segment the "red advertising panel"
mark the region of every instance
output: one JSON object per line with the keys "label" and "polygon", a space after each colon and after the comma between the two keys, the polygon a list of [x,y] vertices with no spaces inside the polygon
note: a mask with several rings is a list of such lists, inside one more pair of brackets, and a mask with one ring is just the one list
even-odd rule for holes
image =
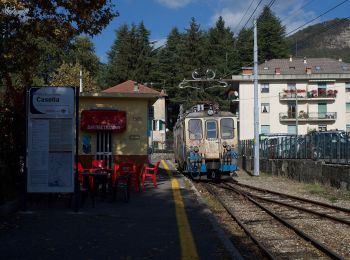
{"label": "red advertising panel", "polygon": [[85,110],[81,112],[81,117],[80,124],[81,130],[88,131],[105,130],[109,130],[119,132],[123,132],[126,128],[126,111],[108,110]]}

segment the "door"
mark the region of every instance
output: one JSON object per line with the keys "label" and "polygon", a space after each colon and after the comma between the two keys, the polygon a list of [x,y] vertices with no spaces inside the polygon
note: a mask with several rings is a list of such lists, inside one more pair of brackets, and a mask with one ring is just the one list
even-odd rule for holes
{"label": "door", "polygon": [[318,106],[318,118],[322,118],[320,119],[326,118],[327,110],[327,104],[325,103],[319,103]]}
{"label": "door", "polygon": [[97,131],[96,153],[96,159],[101,160],[105,160],[106,162],[107,167],[112,168],[112,164],[113,160],[112,155],[112,138],[111,131]]}
{"label": "door", "polygon": [[205,140],[206,154],[206,158],[209,159],[215,159],[219,158],[220,144],[219,145],[218,132],[218,122],[215,120],[207,120],[205,123]]}
{"label": "door", "polygon": [[295,118],[296,116],[296,105],[293,101],[293,103],[288,103],[288,118]]}

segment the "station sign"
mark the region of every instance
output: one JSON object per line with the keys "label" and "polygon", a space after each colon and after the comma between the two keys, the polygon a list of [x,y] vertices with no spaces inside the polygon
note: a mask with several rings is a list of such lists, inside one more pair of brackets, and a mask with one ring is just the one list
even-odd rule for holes
{"label": "station sign", "polygon": [[75,89],[71,87],[31,87],[27,95],[27,169],[27,192],[74,192],[74,144],[75,122]]}

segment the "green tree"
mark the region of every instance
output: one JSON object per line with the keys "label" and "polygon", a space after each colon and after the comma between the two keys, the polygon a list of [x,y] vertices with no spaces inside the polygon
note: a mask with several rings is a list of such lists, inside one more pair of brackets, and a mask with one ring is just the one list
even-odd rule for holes
{"label": "green tree", "polygon": [[116,38],[108,54],[108,61],[106,70],[107,84],[109,86],[115,85],[129,79],[144,83],[151,79],[152,61],[152,48],[150,45],[149,37],[150,33],[145,27],[143,21],[137,26],[132,24],[130,30],[127,25],[123,25],[116,30]]}
{"label": "green tree", "polygon": [[[78,63],[73,64],[69,64],[64,62],[52,76],[50,83],[51,86],[68,86],[79,87],[80,85],[80,71],[82,66]],[[83,87],[83,92],[96,92],[96,84],[95,80],[91,77],[89,71],[82,69],[82,73],[83,79],[82,77]]]}
{"label": "green tree", "polygon": [[247,29],[243,28],[239,33],[237,40],[236,46],[236,50],[240,68],[241,67],[244,66],[252,66],[253,64],[253,30],[251,29]]}
{"label": "green tree", "polygon": [[224,77],[230,72],[234,69],[236,60],[234,48],[235,41],[233,32],[231,31],[229,27],[225,27],[225,22],[221,16],[218,19],[214,28],[210,28],[208,34],[208,55],[209,65],[216,73],[219,78]]}
{"label": "green tree", "polygon": [[189,28],[187,28],[184,37],[184,43],[182,52],[183,64],[183,74],[187,76],[188,78],[191,77],[191,72],[196,69],[202,70],[206,71],[208,63],[207,59],[206,40],[206,34],[200,30],[200,25],[196,22],[195,18],[192,17]]}
{"label": "green tree", "polygon": [[114,10],[114,6],[110,0],[105,0],[89,1],[89,3],[73,1],[61,1],[51,0],[43,1],[29,0],[27,1],[2,1],[0,7],[0,24],[2,35],[0,45],[0,71],[2,80],[4,80],[7,89],[6,94],[8,96],[15,92],[12,76],[16,73],[21,80],[22,85],[31,85],[34,76],[40,63],[41,49],[37,39],[43,38],[48,42],[52,42],[60,48],[65,49],[73,37],[82,33],[90,35],[94,35],[100,32],[109,22],[114,17],[118,14]]}
{"label": "green tree", "polygon": [[72,48],[69,50],[68,54],[65,59],[65,62],[73,64],[75,63],[79,63],[92,77],[96,77],[99,72],[100,67],[100,63],[98,58],[95,53],[95,50],[94,45],[91,41],[87,36],[78,36],[80,37],[75,37],[72,44]]}
{"label": "green tree", "polygon": [[279,18],[274,15],[269,7],[265,6],[262,12],[257,21],[258,35],[258,54],[260,63],[264,62],[265,60],[269,60],[279,58],[284,58],[288,57],[289,49],[286,40],[284,36],[285,32],[285,27],[281,25]]}

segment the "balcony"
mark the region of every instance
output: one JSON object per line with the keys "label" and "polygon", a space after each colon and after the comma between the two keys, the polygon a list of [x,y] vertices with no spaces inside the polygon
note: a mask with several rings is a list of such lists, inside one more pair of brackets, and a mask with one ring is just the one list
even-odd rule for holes
{"label": "balcony", "polygon": [[307,91],[303,89],[299,89],[295,90],[291,89],[293,90],[284,90],[284,92],[280,92],[279,95],[279,100],[282,101],[287,101],[294,100],[298,99],[298,101],[313,101],[311,100],[320,101],[325,101],[329,100],[334,101],[337,95],[337,90],[333,90],[329,89],[329,90],[322,89]]}
{"label": "balcony", "polygon": [[[298,114],[298,121],[303,122],[317,121],[321,121],[325,122],[326,121],[331,121],[329,122],[335,121],[337,117],[337,113],[335,112],[312,112],[308,113],[301,111]],[[281,122],[292,122],[296,121],[296,113],[294,112],[288,113],[281,112],[283,113],[279,113],[279,118]]]}

